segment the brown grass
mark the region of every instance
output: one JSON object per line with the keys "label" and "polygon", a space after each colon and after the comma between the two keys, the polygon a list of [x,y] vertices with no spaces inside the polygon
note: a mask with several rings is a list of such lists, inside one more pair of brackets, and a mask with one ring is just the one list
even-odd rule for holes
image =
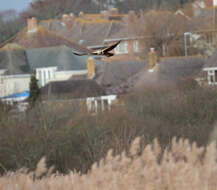
{"label": "brown grass", "polygon": [[[0,189],[20,189],[25,190],[29,189],[33,190],[38,189],[55,189],[92,190],[129,190],[138,190],[142,189],[153,190],[164,190],[168,189],[177,190],[181,189],[214,190],[217,186],[216,144],[212,143],[205,148],[201,147],[197,147],[196,143],[190,144],[188,140],[179,139],[173,138],[171,145],[162,151],[156,139],[152,143],[140,148],[140,138],[136,138],[131,145],[128,155],[125,151],[118,155],[113,155],[112,150],[110,150],[105,158],[94,164],[87,174],[83,175],[75,171],[71,171],[68,175],[61,175],[57,173],[50,176],[46,176],[41,179],[37,178],[34,180],[32,173],[20,171],[8,173],[0,178]],[[46,172],[44,157],[39,163],[35,173],[39,171]]]}

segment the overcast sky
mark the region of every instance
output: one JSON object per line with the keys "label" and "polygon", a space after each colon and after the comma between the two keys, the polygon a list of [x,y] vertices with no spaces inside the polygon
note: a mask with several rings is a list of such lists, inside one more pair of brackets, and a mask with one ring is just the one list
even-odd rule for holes
{"label": "overcast sky", "polygon": [[0,11],[10,9],[14,9],[18,11],[20,11],[28,7],[29,3],[33,0],[0,0],[1,1],[0,6]]}

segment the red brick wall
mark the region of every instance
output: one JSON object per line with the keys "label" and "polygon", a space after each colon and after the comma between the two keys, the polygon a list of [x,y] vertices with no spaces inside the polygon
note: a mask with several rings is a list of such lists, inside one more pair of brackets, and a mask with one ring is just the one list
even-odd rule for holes
{"label": "red brick wall", "polygon": [[209,7],[213,6],[213,0],[204,0],[205,3],[207,7]]}

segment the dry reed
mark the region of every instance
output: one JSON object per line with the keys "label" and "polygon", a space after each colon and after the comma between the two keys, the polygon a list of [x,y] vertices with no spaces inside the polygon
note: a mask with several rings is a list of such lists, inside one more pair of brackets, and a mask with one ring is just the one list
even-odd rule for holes
{"label": "dry reed", "polygon": [[142,189],[149,190],[161,190],[165,189],[178,190],[188,189],[207,190],[213,190],[217,189],[217,165],[216,158],[217,154],[216,149],[216,144],[212,143],[205,148],[201,147],[197,147],[196,143],[190,144],[188,140],[179,139],[173,138],[170,146],[163,150],[162,151],[156,139],[155,139],[152,144],[146,145],[141,151],[140,142],[140,138],[136,138],[132,143],[128,154],[124,151],[121,155],[114,155],[112,150],[108,151],[106,158],[101,160],[99,163],[95,163],[87,174],[81,174],[77,172],[71,172],[67,175],[54,174],[33,180],[34,176],[39,176],[47,171],[45,161],[45,157],[40,161],[34,175],[20,170],[16,172],[0,177],[0,190],[19,189],[25,190],[30,189],[34,190],[39,189],[56,189],[102,190],[100,189],[109,190],[131,190],[133,189],[138,190]]}

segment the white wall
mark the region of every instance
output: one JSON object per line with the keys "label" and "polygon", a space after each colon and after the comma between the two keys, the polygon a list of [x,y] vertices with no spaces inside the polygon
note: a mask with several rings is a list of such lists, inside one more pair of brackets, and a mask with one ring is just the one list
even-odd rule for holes
{"label": "white wall", "polygon": [[23,92],[29,90],[29,86],[31,75],[27,74],[25,75],[0,75],[0,97],[2,97],[7,96],[12,94],[17,93]]}
{"label": "white wall", "polygon": [[55,79],[55,72],[57,71],[57,67],[49,67],[47,68],[37,68],[36,71],[36,77],[38,80],[39,86],[42,87],[46,85],[49,81]]}
{"label": "white wall", "polygon": [[127,54],[128,52],[128,41],[123,41],[114,49],[115,53],[116,54]]}
{"label": "white wall", "polygon": [[48,67],[46,68],[37,68],[36,71],[36,78],[37,78],[39,82],[39,86],[42,87],[46,85],[48,83],[54,81],[62,81],[70,79],[73,76],[87,74],[87,70],[71,71],[57,71],[57,67]]}
{"label": "white wall", "polygon": [[112,103],[116,100],[117,96],[118,95],[106,95],[108,96],[94,97],[90,97],[86,99],[86,103],[88,111],[88,112],[95,113],[106,110],[110,110],[111,108]]}
{"label": "white wall", "polygon": [[82,70],[78,71],[58,71],[55,73],[55,77],[57,77],[53,80],[57,81],[61,81],[70,79],[72,76],[81,75],[87,74],[88,73],[87,70]]}

